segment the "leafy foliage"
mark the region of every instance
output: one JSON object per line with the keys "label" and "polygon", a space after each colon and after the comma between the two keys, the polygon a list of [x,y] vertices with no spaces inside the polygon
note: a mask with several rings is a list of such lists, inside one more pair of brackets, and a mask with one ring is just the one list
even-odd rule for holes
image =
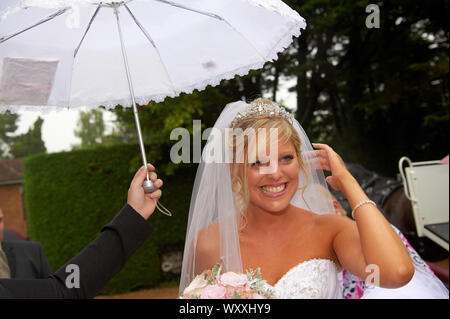
{"label": "leafy foliage", "polygon": [[44,120],[42,118],[38,117],[31,128],[29,129],[27,133],[16,136],[13,139],[13,141],[10,147],[10,151],[14,158],[25,157],[32,154],[42,153],[46,153],[46,148],[44,143],[42,139],[42,135],[41,133]]}
{"label": "leafy foliage", "polygon": [[283,65],[287,65],[286,75],[297,79],[296,85],[291,89],[297,93],[297,117],[313,140],[329,143],[339,151],[347,161],[358,162],[369,168],[388,175],[395,175],[398,158],[407,155],[415,161],[439,159],[448,154],[448,125],[449,103],[448,78],[448,17],[449,1],[438,1],[428,2],[408,0],[402,1],[380,1],[376,3],[380,9],[381,28],[367,28],[365,24],[367,1],[348,1],[311,0],[307,1],[285,1],[307,19],[308,26],[284,57]]}
{"label": "leafy foliage", "polygon": [[4,114],[0,114],[0,159],[25,157],[32,154],[41,153],[46,153],[46,148],[44,142],[43,142],[41,133],[44,120],[39,117],[36,120],[26,133],[18,135],[13,135],[18,128],[17,123],[19,119],[19,115],[8,112]]}
{"label": "leafy foliage", "polygon": [[7,157],[9,149],[8,145],[12,142],[13,138],[11,136],[17,129],[17,121],[19,117],[17,114],[11,113],[8,111],[4,114],[0,114],[0,159],[3,159]]}
{"label": "leafy foliage", "polygon": [[95,109],[88,111],[80,111],[76,129],[74,131],[74,135],[79,138],[81,141],[80,145],[74,145],[73,149],[83,148],[87,148],[104,144],[105,140],[105,124],[103,119],[103,115],[102,111]]}

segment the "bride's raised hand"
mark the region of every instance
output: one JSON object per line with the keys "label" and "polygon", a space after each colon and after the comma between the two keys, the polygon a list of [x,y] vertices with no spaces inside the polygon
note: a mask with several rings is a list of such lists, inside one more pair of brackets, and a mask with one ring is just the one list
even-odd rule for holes
{"label": "bride's raised hand", "polygon": [[343,160],[329,145],[325,144],[313,143],[313,147],[316,148],[315,153],[317,159],[321,169],[331,172],[331,176],[326,178],[327,183],[334,189],[338,191],[342,191],[342,184],[346,178],[351,177],[350,173],[347,169]]}

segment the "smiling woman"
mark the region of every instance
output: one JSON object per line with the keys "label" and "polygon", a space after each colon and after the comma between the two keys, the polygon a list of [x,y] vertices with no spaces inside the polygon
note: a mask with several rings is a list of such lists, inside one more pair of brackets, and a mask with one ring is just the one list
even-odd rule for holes
{"label": "smiling woman", "polygon": [[[414,273],[414,266],[406,248],[400,238],[349,172],[340,156],[326,144],[311,144],[300,125],[291,115],[269,100],[258,99],[249,104],[241,101],[227,105],[214,126],[217,130],[224,131],[228,129],[237,130],[236,139],[214,137],[208,140],[203,152],[208,152],[212,149],[231,148],[228,153],[238,155],[231,161],[200,163],[193,190],[180,286],[180,294],[196,275],[218,263],[222,264],[224,271],[243,273],[250,269],[259,269],[268,289],[272,289],[276,298],[343,298],[342,268],[374,285],[389,288],[402,287],[410,281]],[[337,214],[326,183],[344,194],[354,210],[355,221]],[[323,170],[330,171],[330,175],[325,179]],[[273,137],[271,129],[276,129],[277,134]],[[259,133],[248,134],[249,129]],[[248,135],[239,139],[239,134]]]}
{"label": "smiling woman", "polygon": [[[243,272],[248,268],[262,268],[263,279],[274,282],[278,279],[265,262],[247,259],[255,249],[250,246],[257,239],[263,239],[258,247],[263,247],[271,237],[259,232],[263,237],[251,235],[254,230],[261,230],[258,226],[264,216],[269,224],[280,229],[295,229],[295,207],[307,211],[313,210],[316,214],[334,214],[332,199],[326,190],[326,182],[322,171],[314,169],[316,157],[306,135],[290,113],[267,100],[259,99],[250,104],[243,102],[237,102],[227,105],[213,128],[225,132],[231,128],[236,135],[236,139],[227,139],[223,133],[224,138],[211,138],[202,153],[207,153],[212,149],[219,149],[225,145],[231,149],[230,154],[236,153],[236,158],[229,164],[229,158],[224,158],[222,163],[200,163],[193,192],[180,289],[180,293],[194,276],[217,262],[222,262],[226,271]],[[251,128],[259,133],[241,138],[239,134],[245,135]],[[239,152],[245,153],[244,160],[239,162]],[[277,129],[275,139],[271,133],[271,129]],[[282,253],[278,248],[271,250]],[[266,129],[264,135],[259,129]],[[270,255],[265,255],[267,260],[271,259]],[[252,157],[251,152],[258,155]]]}

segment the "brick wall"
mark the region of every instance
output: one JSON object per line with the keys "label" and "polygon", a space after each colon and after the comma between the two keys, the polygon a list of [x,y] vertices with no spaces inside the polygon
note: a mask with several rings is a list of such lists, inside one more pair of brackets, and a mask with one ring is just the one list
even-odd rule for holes
{"label": "brick wall", "polygon": [[3,210],[5,227],[10,229],[18,233],[27,239],[27,227],[25,218],[24,213],[23,205],[22,194],[21,190],[22,186],[21,184],[14,184],[12,185],[0,185],[0,206]]}

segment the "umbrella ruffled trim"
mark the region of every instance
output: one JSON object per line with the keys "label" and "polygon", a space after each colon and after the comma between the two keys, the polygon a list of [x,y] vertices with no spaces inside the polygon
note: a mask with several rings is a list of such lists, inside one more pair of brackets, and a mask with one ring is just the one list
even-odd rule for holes
{"label": "umbrella ruffled trim", "polygon": [[[178,96],[182,93],[190,94],[195,90],[203,91],[208,85],[215,86],[219,85],[221,81],[233,79],[236,75],[241,76],[245,76],[252,70],[261,69],[266,62],[274,61],[278,59],[278,54],[283,51],[289,46],[291,45],[295,37],[299,37],[301,34],[301,29],[305,29],[306,25],[305,20],[301,21],[296,21],[295,25],[276,43],[271,51],[267,56],[264,61],[262,61],[241,67],[232,71],[218,75],[216,77],[187,86],[177,92],[165,94],[144,96],[136,98],[136,103],[140,105],[145,105],[152,101],[158,103],[164,101],[167,96],[172,98]],[[119,104],[125,107],[131,107],[131,104],[129,100],[122,99],[122,100],[115,101],[102,105],[109,109],[113,108]]]}
{"label": "umbrella ruffled trim", "polygon": [[[296,20],[295,25],[278,40],[271,51],[263,61],[244,66],[228,72],[218,75],[213,78],[193,84],[175,92],[136,97],[136,103],[140,105],[146,105],[151,101],[158,103],[164,101],[167,96],[173,98],[178,96],[182,93],[190,94],[195,90],[203,91],[208,85],[215,86],[219,85],[222,80],[229,80],[235,77],[236,75],[241,76],[247,75],[252,70],[256,70],[262,68],[266,62],[274,61],[278,59],[278,54],[291,45],[295,37],[301,36],[301,29],[305,29],[307,23],[303,20]],[[0,114],[9,111],[13,113],[24,111],[39,111],[44,114],[56,111],[61,111],[69,109],[83,108],[94,109],[103,106],[107,109],[114,109],[117,105],[121,105],[125,107],[132,107],[130,99],[121,99],[111,101],[107,103],[93,102],[85,102],[77,103],[77,105],[68,107],[66,101],[59,104],[64,106],[41,106],[19,105],[5,106],[7,105],[0,105]]]}

